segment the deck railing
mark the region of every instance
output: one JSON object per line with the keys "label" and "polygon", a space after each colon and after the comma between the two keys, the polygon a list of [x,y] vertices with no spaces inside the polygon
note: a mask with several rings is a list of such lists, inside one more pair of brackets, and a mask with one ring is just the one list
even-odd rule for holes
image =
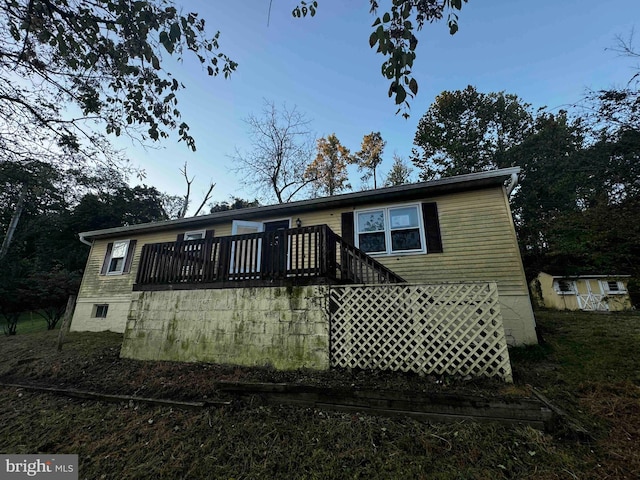
{"label": "deck railing", "polygon": [[198,285],[211,287],[242,286],[239,282],[254,284],[288,283],[293,284],[309,283],[321,279],[337,283],[399,283],[405,281],[380,263],[337,235],[326,225],[313,226],[249,234],[194,240],[148,244],[142,247],[135,289],[144,289],[154,286],[181,285],[186,288],[198,288]]}

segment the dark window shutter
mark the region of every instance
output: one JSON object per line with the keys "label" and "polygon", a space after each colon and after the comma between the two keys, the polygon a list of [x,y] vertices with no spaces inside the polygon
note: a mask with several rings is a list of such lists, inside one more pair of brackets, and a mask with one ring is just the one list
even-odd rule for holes
{"label": "dark window shutter", "polygon": [[442,253],[443,249],[438,214],[437,205],[434,201],[429,203],[423,203],[422,206],[423,217],[426,231],[427,253]]}
{"label": "dark window shutter", "polygon": [[215,230],[206,230],[205,235],[205,239],[208,240],[213,238]]}
{"label": "dark window shutter", "polygon": [[135,253],[135,249],[137,242],[137,240],[130,240],[129,245],[127,250],[127,254],[124,267],[123,273],[127,273],[130,272],[134,253]]}
{"label": "dark window shutter", "polygon": [[185,234],[183,233],[179,234],[178,234],[177,238],[177,242],[181,242],[185,240],[184,239]]}
{"label": "dark window shutter", "polygon": [[106,275],[111,257],[111,255],[113,247],[113,242],[109,242],[107,246],[107,248],[105,256],[100,274],[102,275]]}
{"label": "dark window shutter", "polygon": [[341,237],[346,241],[353,245],[355,244],[354,239],[354,212],[343,212],[341,216]]}

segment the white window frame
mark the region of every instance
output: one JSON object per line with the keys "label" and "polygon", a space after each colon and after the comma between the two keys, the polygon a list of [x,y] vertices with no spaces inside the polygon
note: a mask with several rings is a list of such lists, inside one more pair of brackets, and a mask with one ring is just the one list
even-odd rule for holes
{"label": "white window frame", "polygon": [[[374,256],[390,256],[420,254],[427,254],[426,241],[426,231],[423,218],[421,204],[411,203],[409,204],[399,204],[387,205],[357,210],[354,211],[354,237],[355,246],[360,248],[360,233],[376,233],[374,232],[360,232],[358,219],[360,214],[365,214],[371,212],[383,211],[383,216],[386,251],[376,252],[365,252],[369,255]],[[393,250],[392,245],[391,236],[392,230],[403,230],[407,228],[391,228],[391,211],[403,208],[415,208],[417,216],[418,222],[417,228],[419,232],[421,245],[421,249],[401,250]],[[412,229],[416,227],[409,227]]]}
{"label": "white window frame", "polygon": [[[609,295],[613,295],[626,294],[627,292],[625,288],[623,282],[614,280],[601,280],[600,283],[602,289],[605,293]],[[610,290],[609,283],[616,283],[618,289],[614,290]]]}
{"label": "white window frame", "polygon": [[[111,251],[108,259],[106,275],[122,275],[124,271],[125,266],[130,245],[130,240],[128,239],[126,240],[119,240],[113,242]],[[114,257],[114,253],[117,244],[125,244],[123,257]],[[116,258],[122,258],[122,262],[120,268],[115,270],[111,270],[112,262]]]}
{"label": "white window frame", "polygon": [[[571,280],[561,279],[556,279],[553,283],[553,287],[557,294],[562,295],[575,295],[577,292],[575,281]],[[566,282],[570,288],[570,290],[564,291],[560,288],[560,282]]]}
{"label": "white window frame", "polygon": [[[262,222],[236,220],[232,220],[232,236],[238,235],[238,228],[243,227],[253,228],[257,231],[251,233],[260,233],[264,232],[264,223]],[[230,269],[230,273],[247,273],[244,269],[236,265],[235,257],[236,245],[237,241],[232,240],[231,256]],[[256,246],[255,256],[256,260],[255,271],[249,272],[250,273],[255,274],[260,272],[260,264],[262,256],[262,239],[259,239]]]}
{"label": "white window frame", "polygon": [[[194,240],[198,240],[205,239],[206,234],[206,230],[198,230],[194,231],[189,231],[184,233],[184,239],[185,241]],[[200,234],[200,238],[193,238],[189,239],[186,237],[191,236],[195,236]]]}

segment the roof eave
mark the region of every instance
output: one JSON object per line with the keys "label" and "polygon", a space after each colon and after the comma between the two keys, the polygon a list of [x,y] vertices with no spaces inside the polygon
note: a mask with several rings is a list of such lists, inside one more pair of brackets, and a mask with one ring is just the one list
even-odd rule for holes
{"label": "roof eave", "polygon": [[336,208],[344,206],[356,206],[384,201],[411,200],[420,197],[433,197],[455,192],[485,188],[502,184],[520,171],[519,166],[503,169],[444,178],[431,181],[350,193],[288,203],[246,208],[193,217],[84,232],[79,234],[81,239],[90,240],[120,236],[127,234],[149,233],[182,228],[194,229],[203,226],[230,220],[239,220],[258,217],[276,216],[280,214],[295,214],[316,209],[321,205],[323,209]]}

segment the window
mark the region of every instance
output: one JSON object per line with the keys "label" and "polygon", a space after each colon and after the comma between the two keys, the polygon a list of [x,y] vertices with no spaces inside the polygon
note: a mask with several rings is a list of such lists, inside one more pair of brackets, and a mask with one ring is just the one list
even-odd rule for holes
{"label": "window", "polygon": [[386,243],[384,210],[373,211],[358,213],[357,218],[357,225],[359,248],[364,251],[370,253],[383,253],[387,252]]}
{"label": "window", "polygon": [[560,279],[555,281],[554,287],[557,293],[562,294],[571,294],[575,293],[574,283],[573,281],[565,280]]}
{"label": "window", "polygon": [[131,268],[137,240],[122,240],[108,243],[107,246],[104,260],[100,274],[103,275],[120,275],[130,272]]}
{"label": "window", "polygon": [[378,209],[356,212],[355,226],[357,233],[356,238],[357,246],[365,252],[370,253],[388,254],[412,252],[424,252],[424,231],[422,224],[420,210],[416,204],[408,206],[388,207]]}
{"label": "window", "polygon": [[205,232],[206,231],[202,230],[200,231],[196,231],[186,232],[184,235],[184,240],[186,241],[193,240],[197,240],[204,239],[205,237]]}
{"label": "window", "polygon": [[97,318],[106,318],[107,316],[108,308],[108,304],[94,304],[93,309],[93,313],[92,317]]}
{"label": "window", "polygon": [[612,294],[622,294],[626,293],[623,283],[618,281],[612,280],[614,281],[602,281],[601,284],[605,293]]}
{"label": "window", "polygon": [[417,207],[405,207],[401,208],[389,209],[391,242],[392,251],[422,250],[422,245],[420,231],[420,224],[418,211]]}
{"label": "window", "polygon": [[119,241],[113,243],[112,249],[107,271],[107,274],[119,274],[123,273],[124,269],[125,261],[127,255],[127,251],[129,246],[129,240]]}

